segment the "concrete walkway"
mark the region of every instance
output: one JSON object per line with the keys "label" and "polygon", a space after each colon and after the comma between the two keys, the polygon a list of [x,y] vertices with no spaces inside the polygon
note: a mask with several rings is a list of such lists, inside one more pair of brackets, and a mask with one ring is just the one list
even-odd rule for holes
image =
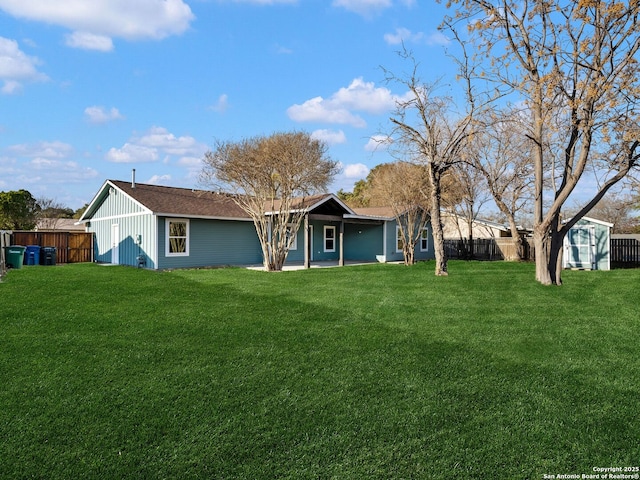
{"label": "concrete walkway", "polygon": [[[339,267],[339,261],[319,261],[317,262],[311,262],[310,268],[328,268]],[[304,264],[300,263],[294,263],[292,264],[285,264],[282,271],[287,271],[304,270]],[[345,261],[343,266],[351,266],[372,264],[376,264],[379,262],[353,261]],[[252,270],[264,271],[264,267],[261,263],[260,265],[252,265],[246,267]]]}

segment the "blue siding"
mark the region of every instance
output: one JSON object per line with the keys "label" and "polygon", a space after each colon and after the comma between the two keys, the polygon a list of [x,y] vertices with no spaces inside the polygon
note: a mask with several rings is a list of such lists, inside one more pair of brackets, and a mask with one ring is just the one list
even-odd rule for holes
{"label": "blue siding", "polygon": [[230,221],[218,220],[190,219],[189,238],[189,256],[166,256],[166,233],[165,228],[166,218],[160,216],[157,227],[158,247],[158,269],[175,268],[236,265],[262,264],[261,247],[252,221]]}
{"label": "blue siding", "polygon": [[[402,252],[396,252],[396,229],[397,223],[394,219],[390,221],[386,222],[386,261],[405,261]],[[427,225],[428,233],[428,249],[424,252],[420,250],[420,243],[419,241],[415,248],[415,260],[426,260],[435,258],[431,225],[429,221]]]}
{"label": "blue siding", "polygon": [[345,260],[368,261],[376,261],[377,256],[383,255],[383,224],[359,224],[345,223],[344,246],[344,254]]}
{"label": "blue siding", "polygon": [[[313,225],[313,261],[335,261],[339,260],[340,222],[318,221],[314,221],[310,223]],[[335,252],[326,252],[324,248],[325,247],[324,240],[324,226],[331,226],[335,227]]]}

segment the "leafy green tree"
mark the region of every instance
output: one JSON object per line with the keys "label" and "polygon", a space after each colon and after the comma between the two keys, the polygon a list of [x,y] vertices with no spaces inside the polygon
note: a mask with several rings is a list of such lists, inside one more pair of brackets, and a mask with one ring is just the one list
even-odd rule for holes
{"label": "leafy green tree", "polygon": [[0,192],[0,229],[13,230],[30,230],[35,227],[40,209],[37,200],[26,190],[22,189],[17,191]]}

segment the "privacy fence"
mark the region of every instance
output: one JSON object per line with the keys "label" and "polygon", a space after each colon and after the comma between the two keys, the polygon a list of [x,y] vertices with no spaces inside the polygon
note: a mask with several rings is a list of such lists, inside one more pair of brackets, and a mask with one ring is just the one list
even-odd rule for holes
{"label": "privacy fence", "polygon": [[56,263],[68,263],[93,262],[93,234],[85,232],[64,232],[58,231],[48,232],[14,231],[11,236],[11,244],[25,246],[36,245],[42,247],[55,247],[57,254]]}
{"label": "privacy fence", "polygon": [[[515,254],[516,250],[512,238],[492,238],[490,239],[465,239],[445,240],[445,250],[448,258],[457,259],[498,260],[512,260],[516,258]],[[532,243],[532,239],[524,238],[524,260],[534,261],[534,251]]]}
{"label": "privacy fence", "polygon": [[611,268],[640,268],[640,240],[633,238],[617,238],[615,239],[611,239]]}

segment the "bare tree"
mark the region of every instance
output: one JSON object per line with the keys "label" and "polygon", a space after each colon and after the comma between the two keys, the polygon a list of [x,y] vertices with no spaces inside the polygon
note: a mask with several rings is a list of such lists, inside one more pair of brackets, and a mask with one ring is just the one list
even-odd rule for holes
{"label": "bare tree", "polygon": [[369,195],[373,203],[391,207],[400,233],[405,266],[415,264],[415,247],[420,240],[429,218],[429,209],[426,201],[428,197],[429,183],[426,169],[421,166],[406,162],[400,161],[394,163],[384,164],[384,168],[376,168],[371,180]]}
{"label": "bare tree", "polygon": [[337,163],[327,157],[327,145],[303,132],[284,132],[265,137],[254,137],[237,142],[219,141],[213,150],[206,153],[201,178],[202,183],[233,194],[232,198],[253,220],[262,249],[264,266],[267,271],[281,271],[304,217],[304,197],[325,191],[338,170]]}
{"label": "bare tree", "polygon": [[73,210],[67,207],[55,199],[45,197],[41,197],[36,200],[40,208],[38,215],[38,228],[46,230],[55,230],[58,226],[63,218],[72,218],[74,214]]}
{"label": "bare tree", "polygon": [[461,219],[465,222],[466,226],[468,245],[464,252],[465,258],[473,258],[474,252],[474,224],[480,213],[483,207],[491,198],[486,181],[481,172],[476,169],[470,161],[456,163],[451,171],[459,194],[456,202],[450,203],[444,200],[443,205],[446,212],[453,216],[461,239],[463,237],[460,226],[459,219]]}
{"label": "bare tree", "polygon": [[523,133],[521,122],[521,114],[517,111],[487,113],[478,134],[474,136],[472,144],[472,153],[468,158],[476,170],[482,174],[486,181],[490,193],[498,209],[508,222],[515,249],[515,260],[522,260],[524,256],[524,241],[520,234],[516,218],[525,208],[532,199],[533,175],[533,169],[530,160],[530,143]]}
{"label": "bare tree", "polygon": [[[640,156],[640,140],[637,111],[640,100],[640,64],[637,59],[640,48],[640,5],[636,2],[616,2],[600,0],[449,0],[458,6],[456,18],[444,22],[451,26],[466,21],[471,41],[480,58],[486,59],[483,68],[485,78],[495,82],[496,88],[509,88],[525,104],[529,114],[526,136],[532,143],[532,165],[534,172],[534,239],[537,280],[544,284],[561,284],[562,254],[563,239],[569,229],[598,203],[609,189],[624,178],[637,166]],[[570,220],[563,222],[563,208],[587,170],[605,173],[603,182]],[[545,149],[551,138],[563,141],[562,156],[550,176],[546,170],[548,153]],[[550,195],[550,201],[545,203],[545,195]]]}
{"label": "bare tree", "polygon": [[613,194],[609,193],[598,202],[594,208],[588,214],[588,216],[598,219],[613,223],[613,228],[612,233],[623,234],[640,233],[640,219],[631,213],[638,208],[638,199],[628,194]]}
{"label": "bare tree", "polygon": [[457,162],[461,161],[472,130],[472,114],[473,104],[469,104],[470,111],[461,115],[451,110],[454,103],[450,98],[435,95],[435,86],[423,83],[417,76],[417,63],[410,54],[404,52],[403,56],[414,64],[412,72],[408,77],[398,77],[387,71],[388,80],[398,83],[408,88],[409,94],[405,100],[397,100],[395,115],[390,119],[394,127],[390,135],[394,142],[393,148],[399,149],[402,155],[409,156],[412,161],[426,168],[430,185],[429,196],[430,213],[434,242],[435,262],[435,274],[439,276],[448,275],[447,264],[441,215],[443,178]]}

